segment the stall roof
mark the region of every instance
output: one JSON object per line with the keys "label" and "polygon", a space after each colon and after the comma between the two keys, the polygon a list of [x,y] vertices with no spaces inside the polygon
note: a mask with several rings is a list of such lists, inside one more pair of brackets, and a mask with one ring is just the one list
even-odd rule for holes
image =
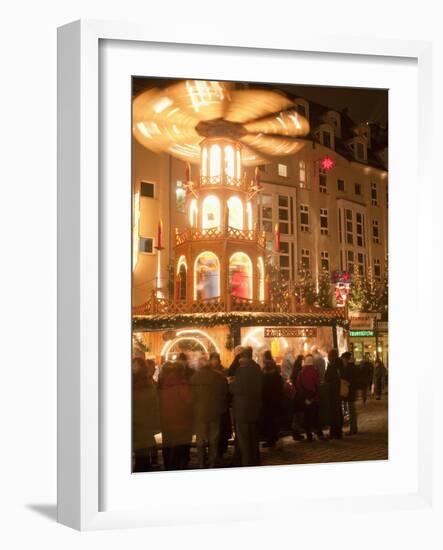
{"label": "stall roof", "polygon": [[327,311],[323,310],[318,312],[283,313],[275,312],[237,312],[203,313],[193,314],[189,313],[177,314],[167,314],[141,315],[133,316],[133,332],[159,331],[192,326],[205,327],[211,327],[236,324],[240,326],[331,326],[335,325],[348,328],[349,321],[340,313],[335,310]]}

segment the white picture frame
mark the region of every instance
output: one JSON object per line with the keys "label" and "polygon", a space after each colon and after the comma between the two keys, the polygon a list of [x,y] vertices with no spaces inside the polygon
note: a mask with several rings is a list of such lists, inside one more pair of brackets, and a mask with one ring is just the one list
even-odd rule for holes
{"label": "white picture frame", "polygon": [[[278,491],[272,493],[273,480],[284,481],[291,467],[264,471],[256,469],[229,471],[233,484],[244,482],[251,489],[259,476],[267,490],[251,499],[241,500],[229,511],[210,506],[205,500],[180,514],[179,503],[166,515],[167,504],[159,501],[156,508],[129,506],[129,492],[119,505],[104,509],[101,485],[107,480],[102,454],[108,445],[104,440],[102,423],[107,410],[103,404],[108,398],[102,385],[103,366],[100,345],[103,321],[102,315],[110,284],[121,284],[121,279],[102,285],[103,261],[102,232],[106,227],[107,208],[116,209],[116,196],[104,202],[100,190],[100,158],[102,147],[99,120],[102,107],[99,96],[100,63],[107,64],[111,58],[100,54],[100,45],[105,41],[128,45],[143,44],[156,48],[156,56],[163,47],[190,47],[186,31],[168,36],[162,31],[147,30],[143,25],[95,21],[78,21],[60,28],[58,36],[58,98],[58,387],[58,521],[81,530],[183,523],[183,522],[262,518],[267,498],[278,501]],[[201,35],[194,45],[194,51],[210,56],[219,48],[232,57],[257,52],[265,56],[267,51],[284,57],[294,51],[315,56],[329,56],[324,63],[336,56],[343,58],[389,59],[391,63],[413,60],[418,84],[418,102],[416,95],[413,112],[418,114],[418,147],[411,145],[410,165],[419,170],[418,178],[425,192],[419,202],[417,223],[421,232],[430,229],[425,213],[432,200],[430,169],[430,113],[426,106],[430,105],[431,44],[424,42],[317,36],[298,34],[296,38],[271,36],[252,42],[245,38],[226,36],[222,32],[207,38]],[[382,494],[376,492],[354,495],[352,490],[336,496],[343,514],[357,504],[362,510],[432,509],[432,451],[431,424],[432,404],[424,393],[424,383],[430,384],[431,370],[426,370],[422,383],[414,388],[416,440],[417,455],[407,468],[415,468],[417,474],[411,486]],[[319,491],[311,499],[282,495],[281,501],[286,507],[303,506],[303,513],[325,509],[336,501],[333,496],[326,499]],[[407,244],[417,258],[418,268],[410,275],[410,283],[415,289],[425,264],[428,268],[432,262],[430,250],[415,243]],[[163,483],[169,492],[183,483],[183,474],[171,473],[167,477],[145,478],[156,492]],[[199,472],[204,476],[196,480],[196,473],[189,472],[194,484],[200,487],[226,483],[225,472]],[[429,315],[430,301],[412,299],[412,310],[421,315]],[[338,480],[347,465],[334,465]],[[414,201],[404,199],[405,211],[414,207]],[[412,179],[405,173],[405,181]]]}

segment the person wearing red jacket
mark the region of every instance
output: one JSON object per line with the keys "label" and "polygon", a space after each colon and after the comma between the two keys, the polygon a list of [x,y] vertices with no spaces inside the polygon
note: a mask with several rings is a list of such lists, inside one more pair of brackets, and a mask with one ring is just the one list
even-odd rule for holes
{"label": "person wearing red jacket", "polygon": [[313,355],[309,354],[304,359],[302,369],[297,378],[296,385],[296,389],[299,399],[303,404],[304,424],[308,441],[313,442],[313,432],[314,430],[319,440],[325,440],[319,421],[319,404],[320,398],[319,394],[320,376],[314,365]]}

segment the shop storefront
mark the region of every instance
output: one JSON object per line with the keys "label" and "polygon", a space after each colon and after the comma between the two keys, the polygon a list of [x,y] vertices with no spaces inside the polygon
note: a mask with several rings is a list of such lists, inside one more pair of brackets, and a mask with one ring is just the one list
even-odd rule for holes
{"label": "shop storefront", "polygon": [[352,314],[350,317],[350,323],[349,340],[350,350],[353,354],[357,363],[367,357],[373,362],[379,357],[387,367],[388,365],[388,323],[377,319],[377,314]]}

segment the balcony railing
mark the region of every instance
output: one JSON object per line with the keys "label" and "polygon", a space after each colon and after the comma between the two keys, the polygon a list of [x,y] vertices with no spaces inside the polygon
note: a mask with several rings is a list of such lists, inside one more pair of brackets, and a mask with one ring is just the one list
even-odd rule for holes
{"label": "balcony railing", "polygon": [[[320,313],[324,310],[314,306],[302,305],[296,303],[292,296],[288,296],[288,300],[282,300],[279,304],[272,301],[265,301],[241,298],[229,295],[226,300],[219,297],[203,300],[184,301],[157,297],[154,291],[149,300],[143,304],[133,308],[133,315],[138,316],[157,314],[162,315],[169,314],[196,313],[248,312],[291,313]],[[345,316],[344,308],[339,308],[335,310],[326,310],[330,312],[335,311],[338,316]]]}
{"label": "balcony railing", "polygon": [[216,227],[208,229],[188,228],[181,232],[176,231],[175,238],[175,245],[177,246],[189,241],[216,240],[225,239],[250,242],[255,243],[264,249],[266,243],[265,238],[265,233],[266,232],[254,229],[240,229],[229,227],[223,229],[220,227]]}
{"label": "balcony railing", "polygon": [[227,186],[232,187],[237,189],[241,189],[248,190],[248,186],[245,180],[240,179],[229,176],[225,174],[226,175],[210,176],[200,176],[200,186]]}

